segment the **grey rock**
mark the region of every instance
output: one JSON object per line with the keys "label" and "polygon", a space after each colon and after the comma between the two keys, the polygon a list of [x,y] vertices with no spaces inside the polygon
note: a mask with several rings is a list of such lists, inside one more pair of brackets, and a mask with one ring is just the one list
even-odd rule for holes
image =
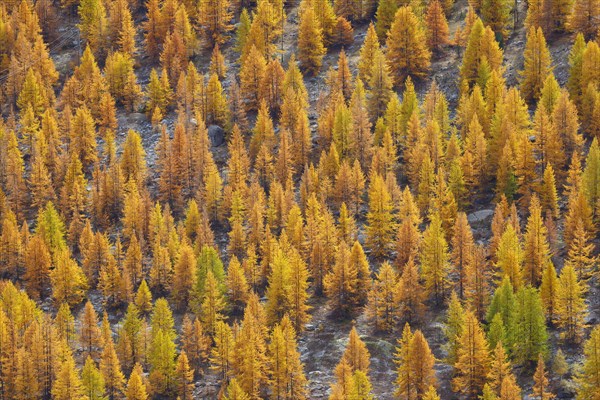
{"label": "grey rock", "polygon": [[126,120],[127,124],[134,125],[138,125],[144,123],[146,120],[146,115],[142,113],[129,113],[131,114],[127,115]]}
{"label": "grey rock", "polygon": [[217,125],[210,125],[208,128],[208,134],[213,146],[216,147],[222,146],[225,142],[225,132],[222,127],[221,127]]}
{"label": "grey rock", "polygon": [[468,222],[471,224],[475,224],[484,222],[493,217],[494,211],[495,210],[489,209],[482,209],[484,210],[479,210],[468,215]]}

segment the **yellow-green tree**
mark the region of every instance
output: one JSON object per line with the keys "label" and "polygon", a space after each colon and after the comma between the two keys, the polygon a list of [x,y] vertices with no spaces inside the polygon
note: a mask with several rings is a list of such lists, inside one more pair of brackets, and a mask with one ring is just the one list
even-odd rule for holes
{"label": "yellow-green tree", "polygon": [[578,278],[575,270],[571,264],[567,262],[561,271],[556,292],[556,321],[558,325],[563,331],[563,336],[565,340],[574,342],[580,339],[586,316],[586,308],[584,294],[584,288]]}
{"label": "yellow-green tree", "polygon": [[50,276],[53,292],[53,296],[57,304],[66,302],[71,305],[75,305],[81,302],[85,296],[85,292],[88,287],[85,275],[79,265],[71,257],[68,250],[62,250],[54,257],[55,267],[50,271]]}
{"label": "yellow-green tree", "polygon": [[600,376],[600,352],[597,351],[600,346],[600,327],[596,326],[591,332],[589,338],[586,342],[583,350],[585,358],[581,371],[576,378],[579,385],[577,392],[578,398],[587,399],[592,399],[596,397],[600,394],[600,381],[598,377]]}
{"label": "yellow-green tree", "polygon": [[523,250],[518,236],[512,224],[507,224],[504,232],[501,237],[496,254],[497,261],[496,264],[499,272],[500,278],[507,276],[512,284],[514,286],[518,288],[522,285],[523,275],[522,267],[523,263]]}

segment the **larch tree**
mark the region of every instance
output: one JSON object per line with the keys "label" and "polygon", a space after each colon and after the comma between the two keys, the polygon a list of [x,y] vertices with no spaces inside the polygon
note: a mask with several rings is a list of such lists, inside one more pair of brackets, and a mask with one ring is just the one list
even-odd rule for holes
{"label": "larch tree", "polygon": [[359,370],[366,374],[369,374],[370,358],[370,354],[365,344],[359,336],[355,326],[353,326],[350,332],[348,343],[341,359],[345,360],[353,371]]}
{"label": "larch tree", "polygon": [[516,381],[516,379],[513,375],[509,375],[504,378],[501,385],[500,394],[500,399],[505,400],[518,400],[522,398],[521,393],[521,389]]}
{"label": "larch tree", "polygon": [[275,42],[282,35],[283,23],[286,17],[282,2],[261,1],[257,1],[257,6],[254,12],[253,19],[246,39],[247,41],[246,45],[255,45],[266,58],[270,58],[277,51]]}
{"label": "larch tree", "polygon": [[417,398],[424,396],[430,386],[435,385],[436,383],[435,373],[433,369],[435,363],[435,359],[423,334],[420,330],[416,330],[410,344],[410,348],[411,358],[414,363],[411,367],[414,380],[414,387]]}
{"label": "larch tree", "polygon": [[111,398],[120,397],[124,391],[125,379],[121,369],[121,365],[117,355],[113,341],[110,339],[103,343],[103,350],[100,362],[100,371],[104,379],[108,396]]}
{"label": "larch tree", "polygon": [[196,258],[193,249],[188,245],[182,245],[179,251],[178,259],[174,266],[173,289],[172,293],[175,304],[178,309],[183,310],[188,305],[194,283],[194,274],[196,267]]}
{"label": "larch tree", "polygon": [[275,326],[271,335],[271,340],[268,351],[272,377],[271,383],[274,393],[278,393],[281,399],[305,399],[308,395],[306,386],[307,382],[304,372],[304,366],[300,360],[300,353],[297,348],[296,337],[296,333],[289,318],[286,315],[281,321],[281,323]]}
{"label": "larch tree", "polygon": [[536,195],[534,195],[531,200],[529,209],[530,213],[527,223],[526,232],[524,236],[524,269],[523,273],[525,281],[529,284],[535,287],[539,286],[545,265],[550,262],[550,250],[547,238],[548,233],[542,217],[540,203]]}
{"label": "larch tree", "polygon": [[68,250],[62,250],[55,256],[55,266],[50,273],[50,278],[53,290],[53,296],[57,303],[67,302],[72,305],[80,303],[83,299],[88,286],[86,277],[79,265],[71,257]]}
{"label": "larch tree", "polygon": [[429,72],[431,53],[426,44],[426,34],[422,23],[414,13],[410,6],[403,6],[396,13],[388,34],[386,43],[387,47],[386,57],[396,86],[401,87],[403,86],[407,77],[422,78]]}
{"label": "larch tree", "polygon": [[85,391],[72,355],[68,352],[66,355],[66,359],[59,364],[55,381],[52,387],[52,398],[59,400],[84,399],[85,397]]}
{"label": "larch tree", "polygon": [[301,254],[296,251],[292,251],[290,258],[290,266],[288,273],[289,288],[287,301],[289,305],[288,314],[294,329],[297,332],[302,332],[305,325],[310,319],[309,311],[311,307],[307,303],[309,296],[307,291],[308,287],[309,271],[306,263],[302,258]]}
{"label": "larch tree", "polygon": [[538,360],[535,372],[533,376],[534,382],[533,390],[533,394],[536,399],[543,400],[550,400],[555,397],[553,393],[549,391],[550,387],[549,381],[546,370],[544,359],[542,354],[539,354]]}
{"label": "larch tree", "polygon": [[206,245],[202,247],[198,256],[198,264],[196,270],[196,276],[192,302],[201,303],[206,293],[206,283],[209,270],[213,274],[213,278],[219,286],[222,284],[225,277],[225,270],[219,254],[215,248],[211,246]]}
{"label": "larch tree", "polygon": [[563,377],[569,372],[570,368],[566,361],[565,356],[563,351],[559,348],[556,353],[553,359],[551,367],[554,374],[559,377]]}
{"label": "larch tree", "polygon": [[[491,322],[489,340],[494,341],[492,326],[497,324],[496,328],[501,328],[495,332],[501,331],[502,335],[496,335],[496,338],[501,339],[507,348],[510,349],[514,343],[514,328],[516,309],[516,298],[513,287],[508,277],[504,277],[501,284],[496,289],[486,314],[486,320]],[[495,323],[494,321],[497,314],[500,318]]]}
{"label": "larch tree", "polygon": [[227,386],[226,396],[223,398],[226,400],[250,400],[250,398],[244,391],[240,386],[236,378],[232,378]]}
{"label": "larch tree", "polygon": [[585,167],[581,176],[581,180],[583,191],[590,206],[594,218],[596,218],[597,211],[595,206],[600,198],[600,147],[598,144],[598,139],[594,138],[590,146],[585,162]]}
{"label": "larch tree", "polygon": [[510,332],[513,340],[512,350],[514,355],[514,362],[522,364],[532,363],[537,360],[539,353],[546,353],[548,335],[545,320],[541,298],[538,290],[529,286],[525,287],[521,287],[516,293],[515,300],[515,309],[513,325],[508,321],[507,328]]}
{"label": "larch tree", "polygon": [[331,391],[330,400],[342,399],[351,397],[354,393],[354,379],[351,367],[348,364],[346,360],[342,359],[335,368],[334,373],[336,378],[335,382],[331,387]]}
{"label": "larch tree", "polygon": [[236,340],[233,358],[233,370],[243,390],[254,398],[259,397],[262,387],[267,384],[268,380],[267,370],[268,364],[266,340],[266,330],[262,327],[265,322],[264,310],[258,301],[258,297],[254,295],[249,299],[249,304],[246,308],[243,319]]}
{"label": "larch tree", "polygon": [[423,397],[424,400],[440,400],[440,396],[439,396],[435,387],[436,386],[431,385]]}
{"label": "larch tree", "polygon": [[539,160],[540,167],[544,170],[550,166],[555,167],[561,172],[565,163],[564,149],[562,139],[559,135],[549,113],[545,111],[545,107],[538,107],[534,116],[534,127],[536,134],[536,143],[534,151]]}
{"label": "larch tree", "polygon": [[392,199],[384,180],[378,173],[371,181],[369,188],[369,210],[367,216],[367,244],[375,256],[380,257],[384,255],[391,244],[395,227],[395,222],[393,212],[393,206]]}
{"label": "larch tree", "polygon": [[83,350],[84,359],[89,356],[94,360],[98,360],[102,346],[102,341],[100,329],[98,325],[98,316],[91,303],[88,301],[85,306],[80,319],[80,323],[79,342]]}
{"label": "larch tree", "polygon": [[595,0],[574,0],[572,8],[572,12],[568,20],[567,24],[570,30],[583,34],[588,40],[595,35],[598,29],[598,20],[600,17],[600,3]]}
{"label": "larch tree", "polygon": [[431,1],[427,7],[427,12],[425,17],[425,21],[427,26],[427,41],[430,49],[434,51],[440,51],[438,50],[449,43],[449,32],[448,25],[442,4],[438,1]]}
{"label": "larch tree", "polygon": [[582,284],[579,280],[576,272],[572,264],[567,262],[561,271],[556,292],[556,305],[555,316],[557,324],[562,330],[562,335],[564,339],[570,342],[577,342],[581,337],[585,319],[587,314],[587,307],[584,300],[584,288]]}
{"label": "larch tree", "polygon": [[466,215],[464,212],[460,212],[457,216],[453,229],[452,244],[452,251],[451,255],[452,259],[452,266],[458,278],[457,286],[459,298],[464,298],[465,283],[467,279],[467,272],[469,272],[469,265],[473,263],[473,255],[474,247],[473,234]]}
{"label": "larch tree", "polygon": [[227,33],[233,29],[233,27],[231,23],[232,15],[230,8],[230,1],[225,1],[203,0],[199,2],[199,8],[198,12],[199,18],[200,32],[202,32],[206,47],[211,47],[223,43],[227,38]]}
{"label": "larch tree", "polygon": [[28,293],[32,298],[37,299],[43,298],[48,291],[50,280],[50,267],[52,262],[50,253],[45,243],[39,235],[34,235],[28,242],[25,248],[25,273],[23,277],[26,283],[25,284]]}
{"label": "larch tree", "polygon": [[437,384],[433,367],[435,363],[435,359],[432,354],[427,341],[420,330],[412,332],[409,325],[406,324],[403,331],[402,336],[398,341],[395,354],[395,362],[397,366],[396,396],[409,399],[414,398],[421,398],[428,390],[430,386]]}
{"label": "larch tree", "polygon": [[383,116],[393,92],[392,91],[392,81],[389,68],[382,50],[378,49],[374,50],[370,66],[371,68],[368,74],[369,80],[365,82],[367,83],[370,89],[367,93],[367,104],[371,120],[375,120]]}
{"label": "larch tree", "polygon": [[289,274],[290,264],[288,257],[286,257],[282,249],[277,249],[269,266],[270,272],[268,279],[268,284],[266,294],[268,299],[265,308],[269,324],[272,325],[281,320],[289,308],[288,302],[289,282],[288,278]]}
{"label": "larch tree", "polygon": [[148,285],[144,278],[139,286],[134,299],[134,303],[143,315],[148,315],[152,308],[152,294]]}
{"label": "larch tree", "polygon": [[482,245],[475,246],[471,263],[467,265],[468,269],[466,275],[467,279],[465,283],[465,292],[467,296],[468,303],[479,318],[483,318],[488,302],[491,272],[489,262],[487,258],[487,249]]}
{"label": "larch tree", "polygon": [[222,321],[218,321],[216,324],[213,337],[214,345],[211,350],[210,359],[210,369],[216,372],[219,380],[225,382],[232,374],[232,366],[235,341],[231,327],[226,323]]}
{"label": "larch tree", "polygon": [[460,344],[460,338],[463,332],[465,322],[464,315],[465,311],[458,296],[455,291],[453,291],[450,298],[446,315],[446,319],[443,330],[447,341],[445,347],[448,353],[446,359],[447,362],[453,364],[457,361],[457,357]]}
{"label": "larch tree", "polygon": [[491,362],[487,343],[482,329],[475,315],[468,310],[465,315],[465,322],[463,331],[459,338],[460,345],[457,352],[457,360],[454,366],[456,374],[452,381],[453,390],[464,394],[470,397],[480,395],[487,380]]}
{"label": "larch tree", "polygon": [[541,205],[543,210],[547,210],[553,218],[558,218],[559,214],[558,197],[558,193],[556,187],[556,180],[554,170],[552,164],[548,164],[544,170],[541,189],[540,198]]}
{"label": "larch tree", "polygon": [[140,364],[136,364],[129,378],[126,389],[125,394],[127,400],[147,400],[148,396],[147,389],[143,379],[142,372],[143,374],[142,368]]}
{"label": "larch tree", "polygon": [[146,154],[143,147],[141,137],[139,133],[131,129],[127,133],[126,141],[123,145],[123,152],[121,158],[121,166],[125,182],[132,180],[134,181],[143,187],[146,177],[146,162],[145,158]]}
{"label": "larch tree", "polygon": [[386,39],[389,30],[393,23],[395,15],[398,9],[398,3],[392,0],[383,0],[378,2],[376,13],[376,21],[375,30],[378,36],[380,41],[382,41]]}
{"label": "larch tree", "polygon": [[397,310],[397,317],[402,321],[410,323],[418,322],[422,321],[427,307],[425,304],[427,297],[426,291],[422,283],[418,268],[411,256],[408,262],[404,265],[402,273],[395,288],[395,299]]}
{"label": "larch tree", "polygon": [[200,321],[197,317],[192,321],[190,317],[186,315],[183,320],[182,325],[182,349],[186,351],[187,354],[190,354],[189,359],[191,366],[199,374],[201,366],[207,360],[210,340],[206,334]]}
{"label": "larch tree", "polygon": [[209,332],[213,333],[215,330],[217,322],[224,318],[222,313],[226,306],[226,304],[221,285],[211,270],[208,270],[206,276],[203,299],[200,305],[200,317],[202,322],[206,327]]}
{"label": "larch tree", "polygon": [[82,369],[81,377],[84,388],[87,398],[96,400],[100,400],[105,399],[105,387],[104,378],[97,367],[95,361],[94,362],[90,356],[88,356]]}
{"label": "larch tree", "polygon": [[331,271],[324,277],[324,284],[325,292],[330,300],[333,309],[343,314],[349,313],[358,302],[358,292],[359,288],[358,273],[356,266],[350,260],[351,255],[350,250],[346,244],[342,243],[336,252],[335,263]]}
{"label": "larch tree", "polygon": [[176,354],[176,346],[174,341],[176,336],[173,325],[173,317],[167,301],[163,298],[156,301],[151,317],[151,334],[148,352],[148,361],[150,365],[150,373],[149,377],[152,384],[152,389],[154,393],[168,394],[174,389],[175,382]]}
{"label": "larch tree", "polygon": [[471,28],[468,37],[466,48],[463,55],[463,61],[460,70],[461,81],[468,83],[470,89],[476,83],[479,77],[479,73],[483,66],[487,63],[487,68],[492,71],[502,71],[502,51],[497,41],[496,41],[494,32],[489,27],[485,27],[482,21],[477,18]]}
{"label": "larch tree", "polygon": [[430,223],[423,235],[423,240],[421,244],[420,257],[422,273],[428,293],[433,297],[437,304],[441,304],[445,297],[448,284],[448,275],[450,267],[448,248],[444,230],[442,227],[442,221],[438,213],[435,213],[430,216]]}
{"label": "larch tree", "polygon": [[548,262],[543,270],[540,287],[540,294],[545,314],[548,321],[553,321],[555,318],[557,303],[558,277],[553,263]]}
{"label": "larch tree", "polygon": [[193,400],[194,376],[194,370],[190,366],[185,350],[181,350],[177,358],[175,372],[175,387],[178,398],[182,400]]}
{"label": "larch tree", "polygon": [[396,301],[396,294],[397,276],[392,266],[387,262],[382,264],[372,284],[368,294],[367,315],[374,325],[376,330],[391,331],[395,326],[395,317],[397,312]]}
{"label": "larch tree", "polygon": [[297,349],[295,334],[291,321],[285,316],[281,322],[275,326],[271,335],[271,339],[268,349],[268,355],[271,372],[271,376],[270,385],[273,395],[281,399],[297,399],[301,400],[306,399],[307,395],[306,388],[307,381],[303,371],[303,365],[300,359],[300,354]]}
{"label": "larch tree", "polygon": [[524,68],[521,74],[522,78],[520,90],[524,98],[530,102],[536,101],[540,97],[542,88],[545,80],[552,70],[550,53],[547,47],[543,31],[539,27],[536,29],[532,27],[528,33],[524,53]]}
{"label": "larch tree", "polygon": [[523,250],[518,236],[512,224],[507,224],[504,232],[501,237],[496,254],[497,260],[496,265],[501,278],[507,276],[514,287],[519,287],[522,285],[523,273],[522,269],[523,259]]}
{"label": "larch tree", "polygon": [[[511,6],[510,1],[504,0],[481,0],[481,16],[484,23],[490,27],[502,43],[508,36],[508,31],[510,20]],[[515,10],[514,13],[519,12]]]}
{"label": "larch tree", "polygon": [[597,326],[591,331],[589,339],[585,342],[583,351],[585,357],[581,371],[576,378],[579,385],[577,392],[577,396],[581,398],[588,398],[592,399],[600,394],[600,353],[598,349],[600,346],[600,327]]}
{"label": "larch tree", "polygon": [[597,258],[592,255],[595,247],[593,243],[590,242],[590,234],[585,230],[583,222],[579,218],[575,224],[575,228],[573,234],[573,238],[569,245],[567,257],[567,262],[571,264],[577,273],[577,278],[581,280],[585,280],[589,278]]}
{"label": "larch tree", "polygon": [[102,1],[94,0],[85,0],[78,5],[78,12],[81,21],[78,28],[82,31],[82,35],[96,55],[102,55],[108,45],[107,40],[107,30],[108,28],[107,13],[105,5]]}
{"label": "larch tree", "polygon": [[494,348],[493,353],[493,358],[490,366],[490,370],[488,376],[489,383],[486,384],[498,395],[500,394],[502,383],[506,377],[512,375],[512,366],[501,341],[499,341]]}
{"label": "larch tree", "polygon": [[249,292],[249,286],[242,267],[236,256],[233,256],[230,261],[227,271],[226,281],[228,301],[234,313],[243,309]]}
{"label": "larch tree", "polygon": [[365,36],[365,39],[359,53],[358,70],[358,77],[364,82],[368,84],[371,79],[371,73],[375,55],[378,49],[380,51],[380,43],[375,30],[375,26],[371,23]]}
{"label": "larch tree", "polygon": [[312,6],[307,4],[301,14],[298,32],[298,59],[303,70],[310,74],[315,75],[319,72],[326,49],[323,43],[323,32]]}

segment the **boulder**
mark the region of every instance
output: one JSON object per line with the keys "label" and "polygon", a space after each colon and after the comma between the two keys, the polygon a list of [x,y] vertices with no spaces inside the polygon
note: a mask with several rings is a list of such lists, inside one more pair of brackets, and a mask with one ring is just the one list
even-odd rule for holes
{"label": "boulder", "polygon": [[210,125],[208,128],[208,134],[210,139],[213,146],[216,147],[222,146],[225,142],[225,132],[222,127],[221,127],[217,125]]}
{"label": "boulder", "polygon": [[468,222],[471,224],[483,223],[487,220],[492,218],[494,214],[494,210],[490,209],[482,209],[484,210],[479,210],[468,215]]}

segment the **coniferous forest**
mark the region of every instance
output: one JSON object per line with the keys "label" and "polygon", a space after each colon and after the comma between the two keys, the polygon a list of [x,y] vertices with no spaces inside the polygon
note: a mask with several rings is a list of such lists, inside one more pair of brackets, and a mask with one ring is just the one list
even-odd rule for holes
{"label": "coniferous forest", "polygon": [[0,0],[0,400],[145,400],[150,399],[281,400],[600,399],[600,0]]}

